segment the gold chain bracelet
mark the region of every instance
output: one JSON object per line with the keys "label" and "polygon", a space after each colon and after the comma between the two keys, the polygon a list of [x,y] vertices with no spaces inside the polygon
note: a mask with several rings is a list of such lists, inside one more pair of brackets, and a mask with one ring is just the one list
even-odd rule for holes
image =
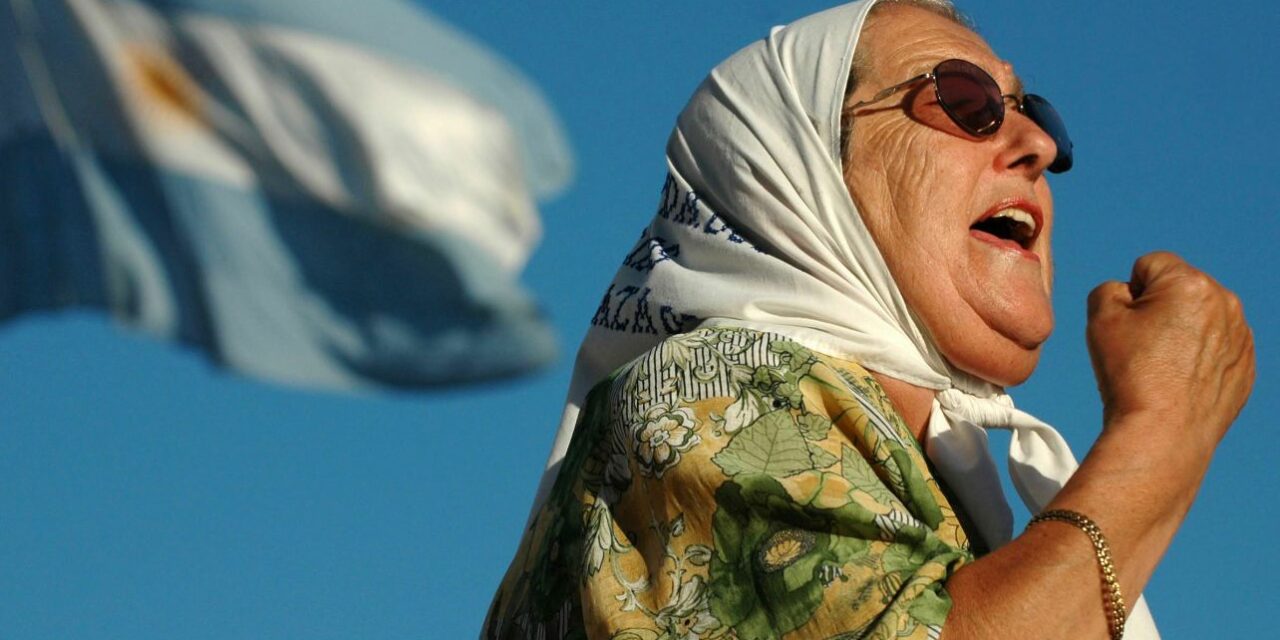
{"label": "gold chain bracelet", "polygon": [[1103,603],[1107,618],[1111,640],[1119,640],[1123,638],[1125,621],[1127,617],[1126,605],[1117,579],[1108,544],[1098,525],[1085,515],[1074,511],[1058,509],[1043,512],[1030,519],[1028,527],[1037,523],[1052,520],[1070,523],[1084,531],[1090,538],[1101,570],[1103,581]]}

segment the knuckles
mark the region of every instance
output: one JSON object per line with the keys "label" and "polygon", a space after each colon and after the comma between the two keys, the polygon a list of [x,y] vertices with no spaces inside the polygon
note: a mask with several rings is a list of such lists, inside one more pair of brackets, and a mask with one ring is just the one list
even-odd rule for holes
{"label": "knuckles", "polygon": [[1234,316],[1242,318],[1244,317],[1243,305],[1242,302],[1236,294],[1228,290],[1226,293],[1226,303],[1228,311]]}
{"label": "knuckles", "polygon": [[[1183,334],[1197,334],[1200,339],[1210,339],[1214,336],[1240,335],[1242,329],[1248,331],[1241,301],[1237,295],[1223,286],[1210,276],[1171,252],[1160,251],[1146,254],[1134,262],[1132,283],[1113,281],[1101,283],[1088,294],[1087,305],[1089,323],[1118,328],[1131,320],[1151,330],[1160,325]],[[1137,315],[1130,316],[1126,311],[1135,311]]]}
{"label": "knuckles", "polygon": [[1206,301],[1221,296],[1224,290],[1211,278],[1203,272],[1188,266],[1181,270],[1177,284],[1182,294]]}

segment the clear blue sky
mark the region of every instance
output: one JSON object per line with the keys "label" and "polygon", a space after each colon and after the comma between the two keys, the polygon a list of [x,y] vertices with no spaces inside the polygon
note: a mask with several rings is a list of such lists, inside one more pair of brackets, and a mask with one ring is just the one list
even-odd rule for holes
{"label": "clear blue sky", "polygon": [[[717,62],[778,24],[828,6],[811,0],[521,3],[451,0],[431,4],[438,14],[489,43],[541,84],[565,121],[580,161],[572,190],[543,208],[546,236],[526,275],[564,339],[558,366],[527,379],[463,390],[357,398],[276,388],[224,375],[196,356],[116,329],[97,316],[80,313],[30,317],[0,328],[0,639],[467,638],[476,636],[492,591],[514,550],[560,410],[574,352],[605,284],[654,208],[663,177],[663,147],[674,118],[700,79]],[[1100,409],[1083,341],[1084,295],[1103,279],[1124,279],[1134,257],[1156,248],[1177,251],[1240,293],[1257,334],[1260,373],[1252,400],[1221,448],[1196,505],[1146,592],[1166,638],[1275,637],[1273,577],[1280,571],[1276,463],[1280,432],[1266,416],[1280,414],[1280,297],[1277,292],[1280,125],[1276,117],[1280,14],[1272,3],[1245,0],[1216,7],[1190,2],[1029,3],[1012,0],[962,2],[999,54],[1013,61],[1031,90],[1052,99],[1076,139],[1076,170],[1055,178],[1058,329],[1033,380],[1013,393],[1022,405],[1059,426],[1082,455],[1099,427]]]}

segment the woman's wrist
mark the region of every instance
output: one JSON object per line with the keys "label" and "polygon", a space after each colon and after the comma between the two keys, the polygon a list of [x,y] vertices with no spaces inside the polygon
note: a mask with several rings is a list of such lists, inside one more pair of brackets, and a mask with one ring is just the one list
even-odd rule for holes
{"label": "woman's wrist", "polygon": [[1190,508],[1212,457],[1213,448],[1191,442],[1193,438],[1180,439],[1167,435],[1185,427],[1162,422],[1170,418],[1153,414],[1131,414],[1113,420],[1099,437],[1074,476],[1047,508],[1071,510],[1088,515],[1106,533],[1122,589],[1131,602],[1136,600]]}
{"label": "woman's wrist", "polygon": [[1082,467],[1089,465],[1104,470],[1109,474],[1137,474],[1150,481],[1159,480],[1176,485],[1198,486],[1213,457],[1219,439],[1196,428],[1194,419],[1181,412],[1156,410],[1152,409],[1108,416],[1101,433],[1082,463]]}

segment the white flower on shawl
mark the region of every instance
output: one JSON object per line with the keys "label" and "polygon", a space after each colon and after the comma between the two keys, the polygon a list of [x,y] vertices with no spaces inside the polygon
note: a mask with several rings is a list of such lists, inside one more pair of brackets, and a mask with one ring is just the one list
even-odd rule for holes
{"label": "white flower on shawl", "polygon": [[695,433],[696,425],[693,412],[687,408],[674,409],[664,404],[659,404],[646,411],[643,418],[644,423],[635,433],[636,453],[642,472],[660,478],[670,468],[679,462],[681,454],[687,451],[701,442],[701,438]]}
{"label": "white flower on shawl", "polygon": [[665,638],[676,640],[700,640],[711,637],[723,624],[710,612],[707,591],[702,576],[695,576],[690,580],[681,584],[674,600],[669,605],[658,611],[654,621],[658,627],[666,632]]}

